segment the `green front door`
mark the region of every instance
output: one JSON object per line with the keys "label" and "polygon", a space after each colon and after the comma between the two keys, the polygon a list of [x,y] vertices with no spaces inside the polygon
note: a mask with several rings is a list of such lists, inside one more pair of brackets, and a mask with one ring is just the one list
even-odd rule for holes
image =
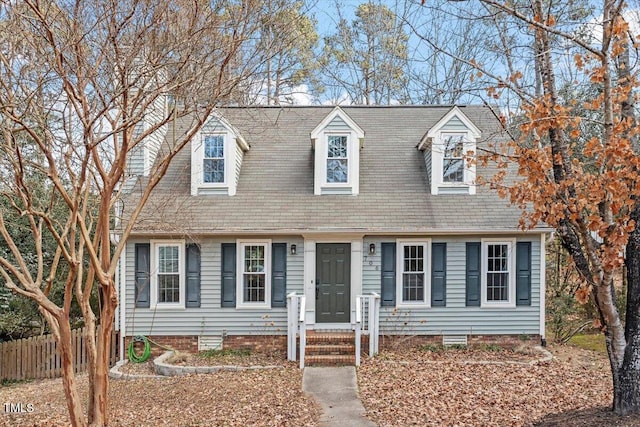
{"label": "green front door", "polygon": [[350,244],[317,244],[316,287],[316,323],[350,323],[350,253],[351,249]]}

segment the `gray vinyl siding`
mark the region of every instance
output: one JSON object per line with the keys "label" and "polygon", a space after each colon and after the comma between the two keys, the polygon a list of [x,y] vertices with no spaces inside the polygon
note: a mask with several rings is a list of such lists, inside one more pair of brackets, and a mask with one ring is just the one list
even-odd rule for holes
{"label": "gray vinyl siding", "polygon": [[228,195],[229,191],[228,187],[214,187],[212,188],[199,188],[198,191],[198,195]]}
{"label": "gray vinyl siding", "polygon": [[[160,147],[165,138],[167,127],[164,125],[149,135],[134,147],[129,154],[127,173],[128,177],[125,181],[123,188],[125,193],[129,192],[133,187],[137,181],[137,177],[148,175]],[[140,137],[146,129],[150,128],[164,119],[165,109],[165,101],[164,97],[158,97],[147,111],[142,121],[138,122],[135,127],[133,133],[134,140]]]}
{"label": "gray vinyl siding", "polygon": [[[197,308],[174,309],[134,308],[134,251],[135,243],[148,242],[148,240],[129,240],[126,251],[126,268],[127,274],[126,291],[126,320],[125,327],[126,335],[187,335],[218,336],[224,333],[231,335],[268,334],[286,334],[287,308],[259,309],[221,308],[221,243],[235,243],[235,239],[218,239],[208,238],[197,241],[201,246],[201,306]],[[289,238],[273,238],[272,243],[287,242],[287,293],[294,292],[302,293],[303,288],[303,261],[304,257],[303,240],[297,237]],[[292,256],[288,250],[292,243],[297,245],[297,254]]]}
{"label": "gray vinyl siding", "polygon": [[[493,308],[467,307],[465,303],[465,241],[480,241],[480,237],[454,237],[448,238],[432,237],[432,243],[447,242],[446,281],[446,306],[426,308],[405,308],[381,307],[380,328],[382,334],[422,335],[461,334],[487,335],[496,334],[540,334],[540,237],[518,238],[517,241],[532,241],[531,269],[532,273],[531,294],[531,306],[518,306],[514,308]],[[373,238],[365,238],[364,245],[366,254],[370,243],[375,243],[377,250],[375,255],[365,257],[363,269],[363,294],[374,292],[380,293],[381,274],[380,269],[380,243],[384,241],[393,242],[395,238]],[[399,295],[395,295],[398,302]]]}
{"label": "gray vinyl siding", "polygon": [[201,130],[202,133],[211,133],[226,132],[226,128],[225,127],[217,118],[213,117],[204,124]]}
{"label": "gray vinyl siding", "polygon": [[347,123],[338,116],[337,116],[325,127],[326,131],[333,132],[350,132],[351,130]]}
{"label": "gray vinyl siding", "polygon": [[[495,308],[467,307],[465,302],[466,242],[481,241],[481,236],[451,237],[431,236],[431,243],[443,242],[447,243],[446,274],[446,307],[417,308],[382,307],[380,319],[381,334],[423,335],[462,334],[485,335],[499,334],[503,335],[540,334],[540,240],[538,235],[518,237],[517,241],[528,241],[532,242],[531,283],[531,305],[512,308]],[[257,309],[221,308],[221,243],[235,243],[235,238],[204,238],[196,242],[201,244],[201,306],[197,308],[173,309],[134,308],[134,244],[149,240],[130,240],[126,252],[127,290],[126,297],[126,334],[219,336],[224,333],[231,335],[274,334],[286,334],[287,308]],[[363,243],[362,294],[381,293],[381,242],[396,242],[396,236],[381,237],[365,236]],[[287,292],[303,293],[304,269],[304,250],[302,237],[296,236],[272,237],[272,243],[287,242]],[[297,244],[297,255],[290,255],[290,244]],[[375,243],[376,253],[369,256],[370,243]]]}
{"label": "gray vinyl siding", "polygon": [[235,182],[237,186],[239,180],[241,169],[244,153],[239,144],[236,143],[236,152],[235,173]]}
{"label": "gray vinyl siding", "polygon": [[426,169],[426,173],[427,181],[429,184],[429,186],[433,184],[431,183],[432,165],[432,152],[431,147],[427,147],[423,152]]}
{"label": "gray vinyl siding", "polygon": [[[139,176],[143,175],[144,171],[144,143],[138,143],[130,152],[128,167],[128,175]],[[144,130],[144,122],[138,122],[134,128],[133,135],[134,140],[140,136]]]}
{"label": "gray vinyl siding", "polygon": [[467,131],[468,129],[460,119],[456,116],[454,116],[444,125],[442,129],[445,131]]}
{"label": "gray vinyl siding", "polygon": [[[144,175],[148,175],[149,171],[155,160],[160,146],[164,140],[167,129],[167,125],[163,125],[147,137],[144,142],[144,146],[146,159]],[[151,107],[147,111],[145,115],[145,123],[147,129],[152,127],[161,122],[165,119],[165,98],[160,95],[153,103]]]}

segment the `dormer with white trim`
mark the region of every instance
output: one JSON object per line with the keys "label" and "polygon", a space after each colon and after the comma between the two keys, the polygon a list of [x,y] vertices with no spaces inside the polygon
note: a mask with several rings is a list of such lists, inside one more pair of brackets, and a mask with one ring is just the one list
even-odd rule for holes
{"label": "dormer with white trim", "polygon": [[476,191],[476,160],[475,162],[477,140],[481,137],[481,132],[477,127],[456,105],[427,132],[418,145],[418,150],[423,151],[432,195],[451,194],[465,194],[474,195]]}
{"label": "dormer with white trim", "polygon": [[364,143],[364,131],[339,107],[335,107],[311,133],[311,143],[315,152],[314,167],[314,195],[335,194],[357,195],[359,191],[359,155]]}
{"label": "dormer with white trim", "polygon": [[194,138],[191,143],[191,194],[195,196],[200,195],[235,195],[244,153],[249,150],[249,146],[237,129],[236,129],[219,114],[215,112]]}

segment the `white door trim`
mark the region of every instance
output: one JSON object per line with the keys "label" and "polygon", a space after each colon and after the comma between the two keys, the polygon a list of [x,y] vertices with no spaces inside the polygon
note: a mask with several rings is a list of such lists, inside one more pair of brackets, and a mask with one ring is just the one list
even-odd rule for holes
{"label": "white door trim", "polygon": [[315,291],[316,269],[316,243],[350,243],[351,247],[350,279],[351,281],[350,288],[350,323],[352,326],[355,322],[355,311],[356,297],[362,293],[363,238],[365,236],[361,234],[356,235],[352,234],[347,235],[343,234],[329,234],[318,236],[304,236],[304,291],[307,302],[306,307],[306,321],[307,325],[316,325],[315,310]]}

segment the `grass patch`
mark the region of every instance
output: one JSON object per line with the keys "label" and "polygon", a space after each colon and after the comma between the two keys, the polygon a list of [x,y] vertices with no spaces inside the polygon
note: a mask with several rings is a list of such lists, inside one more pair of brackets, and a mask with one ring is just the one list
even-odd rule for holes
{"label": "grass patch", "polygon": [[18,380],[4,379],[0,381],[0,386],[4,387],[8,387],[14,385],[26,383],[28,383],[32,380],[29,379],[25,380]]}
{"label": "grass patch", "polygon": [[591,350],[602,353],[606,353],[605,338],[603,334],[579,334],[573,336],[568,342],[572,345],[582,348]]}
{"label": "grass patch", "polygon": [[210,350],[206,350],[199,353],[199,356],[206,358],[218,358],[232,356],[251,356],[251,350],[247,349],[212,349]]}
{"label": "grass patch", "polygon": [[461,351],[466,350],[468,349],[467,345],[459,344],[455,344],[451,345],[448,345],[444,348],[447,350],[456,350]]}
{"label": "grass patch", "polygon": [[443,347],[438,345],[430,344],[424,344],[419,347],[419,350],[425,352],[432,352],[437,353],[442,351]]}
{"label": "grass patch", "polygon": [[504,350],[500,345],[496,344],[485,344],[480,347],[481,351],[482,350],[490,352],[501,352]]}

